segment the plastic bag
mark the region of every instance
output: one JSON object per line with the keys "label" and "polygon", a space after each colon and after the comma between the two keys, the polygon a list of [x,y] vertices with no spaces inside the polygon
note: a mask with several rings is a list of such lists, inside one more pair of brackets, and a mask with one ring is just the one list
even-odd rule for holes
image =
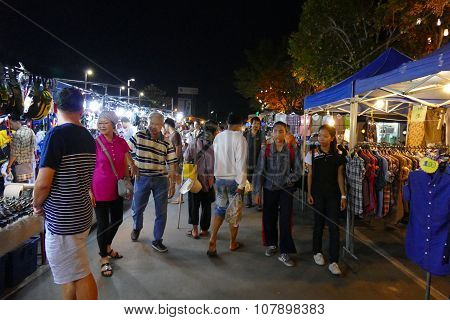
{"label": "plastic bag", "polygon": [[240,194],[236,194],[232,199],[226,211],[225,217],[225,221],[231,224],[235,227],[238,227],[241,219],[243,206],[243,198]]}

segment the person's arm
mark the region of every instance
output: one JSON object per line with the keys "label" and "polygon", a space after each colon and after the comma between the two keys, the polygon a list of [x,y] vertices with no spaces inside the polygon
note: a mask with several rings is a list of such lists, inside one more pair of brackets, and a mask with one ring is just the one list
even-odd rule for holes
{"label": "person's arm", "polygon": [[237,173],[237,177],[236,180],[238,184],[238,193],[243,194],[245,187],[247,179],[247,152],[248,154],[247,142],[243,136],[241,136],[241,143],[237,143],[236,152],[236,156],[235,169]]}
{"label": "person's arm", "polygon": [[15,161],[17,160],[16,151],[20,146],[18,145],[19,141],[18,138],[17,138],[13,136],[11,141],[10,148],[10,154],[7,168],[6,172],[8,175],[11,171],[12,166],[13,166]]}
{"label": "person's arm", "polygon": [[261,191],[263,187],[264,179],[265,157],[265,150],[261,149],[258,160],[257,165],[255,169],[254,175],[252,183],[253,183],[253,194],[255,198],[255,202],[257,205],[261,205],[262,201],[261,200]]}
{"label": "person's arm", "polygon": [[308,170],[307,182],[308,186],[307,201],[309,205],[313,205],[314,203],[314,198],[313,198],[311,190],[312,190],[313,175],[312,164],[312,158],[313,156],[311,151],[306,155],[305,159],[305,163]]}
{"label": "person's arm", "polygon": [[17,158],[17,157],[11,154],[9,158],[8,165],[6,171],[9,174],[11,171],[12,166],[16,160]]}
{"label": "person's arm", "polygon": [[341,210],[344,210],[346,207],[346,203],[347,203],[346,199],[345,180],[345,176],[344,169],[345,165],[343,164],[338,167],[338,182],[341,195],[341,207],[340,205]]}
{"label": "person's arm", "polygon": [[45,168],[40,168],[35,184],[33,194],[33,207],[36,214],[42,215],[43,213],[42,206],[44,202],[48,196],[50,192],[52,184],[55,171],[54,169],[47,167],[43,167]]}
{"label": "person's arm", "polygon": [[128,175],[128,166],[130,166],[131,170],[131,177],[138,177],[139,175],[139,170],[131,156],[130,152],[127,152],[125,158],[126,168],[126,172]]}
{"label": "person's arm", "polygon": [[175,194],[176,178],[177,161],[178,161],[173,144],[172,145],[171,141],[167,149],[166,162],[169,167],[168,178],[169,176],[169,188],[168,197],[171,198]]}

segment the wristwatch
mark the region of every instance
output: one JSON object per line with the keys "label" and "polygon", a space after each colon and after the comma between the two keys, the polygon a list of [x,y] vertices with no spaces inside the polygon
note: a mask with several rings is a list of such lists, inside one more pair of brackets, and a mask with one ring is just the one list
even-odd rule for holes
{"label": "wristwatch", "polygon": [[342,199],[347,199],[346,195],[342,195],[341,198]]}

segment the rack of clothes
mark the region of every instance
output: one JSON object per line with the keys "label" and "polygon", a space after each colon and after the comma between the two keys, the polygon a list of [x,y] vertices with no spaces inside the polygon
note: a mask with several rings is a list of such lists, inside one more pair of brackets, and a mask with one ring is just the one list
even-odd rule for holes
{"label": "rack of clothes", "polygon": [[403,198],[403,188],[411,172],[420,169],[420,160],[426,156],[436,158],[436,154],[443,154],[448,152],[448,146],[440,145],[429,147],[405,147],[401,145],[395,145],[365,142],[356,145],[347,155],[346,172],[346,181],[348,204],[347,214],[346,241],[344,251],[356,258],[353,251],[353,233],[355,216],[385,219],[386,224],[395,225],[401,222],[407,222],[409,217],[409,204]]}

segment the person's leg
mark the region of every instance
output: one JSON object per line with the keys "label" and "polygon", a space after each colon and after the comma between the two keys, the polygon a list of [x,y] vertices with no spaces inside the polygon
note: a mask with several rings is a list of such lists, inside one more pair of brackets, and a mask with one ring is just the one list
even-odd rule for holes
{"label": "person's leg", "polygon": [[75,289],[76,293],[76,299],[79,300],[97,300],[98,298],[98,291],[96,283],[92,273],[89,274],[89,275],[81,279],[74,282]]}
{"label": "person's leg", "polygon": [[141,230],[143,227],[143,214],[148,203],[151,191],[150,184],[151,177],[141,176],[136,179],[134,187],[134,192],[132,206],[133,228],[135,230]]}
{"label": "person's leg", "polygon": [[340,197],[336,195],[327,197],[326,209],[327,213],[327,223],[329,231],[329,239],[330,263],[334,262],[338,263],[339,257],[339,249],[340,245],[339,238],[339,224],[338,224],[340,208]]}
{"label": "person's leg", "polygon": [[[97,240],[100,252],[99,253],[102,258],[106,258],[108,255],[107,248],[108,242],[109,212],[109,202],[98,201],[96,204],[95,211],[97,222]],[[104,262],[101,263],[106,263],[106,261]]]}
{"label": "person's leg", "polygon": [[210,192],[208,192],[200,191],[200,199],[202,211],[201,214],[200,225],[201,231],[206,232],[208,231],[211,223],[211,205]]}
{"label": "person's leg", "polygon": [[313,254],[322,253],[322,241],[323,231],[325,220],[324,216],[326,216],[324,199],[318,196],[314,196],[314,217],[313,240]]}
{"label": "person's leg", "polygon": [[188,193],[189,197],[189,222],[193,227],[191,232],[193,237],[197,237],[198,235],[199,216],[200,206],[200,200],[199,195],[201,191],[198,193],[194,193],[190,192]]}
{"label": "person's leg", "polygon": [[[245,205],[250,208],[251,207],[253,206],[252,199],[252,193],[250,192],[246,194],[245,199]],[[251,185],[253,178],[253,171],[252,173],[249,169],[247,179],[250,183]]]}
{"label": "person's leg", "polygon": [[214,252],[216,249],[217,234],[223,222],[228,204],[228,197],[226,185],[226,180],[217,179],[216,184],[216,202],[215,215],[209,245],[208,252]]}
{"label": "person's leg", "polygon": [[280,253],[284,253],[291,254],[296,253],[296,248],[293,240],[292,233],[293,206],[293,196],[292,194],[293,190],[282,190],[280,196],[280,211],[279,218],[280,240]]}
{"label": "person's leg", "polygon": [[75,282],[69,282],[71,283],[62,284],[61,287],[62,299],[65,300],[76,300],[77,298],[76,293],[76,289]]}
{"label": "person's leg", "polygon": [[162,238],[164,233],[167,220],[167,204],[168,198],[167,198],[169,183],[167,177],[154,177],[152,183],[153,194],[155,205],[155,214],[156,216],[154,228],[154,242],[162,242]]}
{"label": "person's leg", "polygon": [[123,220],[123,199],[124,198],[120,197],[116,200],[111,202],[110,211],[110,217],[111,217],[108,235],[108,252],[112,251],[111,245],[120,225],[122,224]]}
{"label": "person's leg", "polygon": [[278,246],[278,232],[277,227],[278,213],[278,209],[280,197],[280,191],[274,191],[265,189],[264,194],[264,200],[262,220],[262,226],[263,246]]}
{"label": "person's leg", "polygon": [[[230,235],[230,250],[233,250],[238,248],[240,244],[236,241],[238,233],[239,225],[239,224],[235,225],[231,224],[229,225]],[[237,182],[233,180],[231,181],[227,181],[227,186],[226,191],[228,196],[229,202],[235,195],[236,197],[236,193],[238,186]]]}

